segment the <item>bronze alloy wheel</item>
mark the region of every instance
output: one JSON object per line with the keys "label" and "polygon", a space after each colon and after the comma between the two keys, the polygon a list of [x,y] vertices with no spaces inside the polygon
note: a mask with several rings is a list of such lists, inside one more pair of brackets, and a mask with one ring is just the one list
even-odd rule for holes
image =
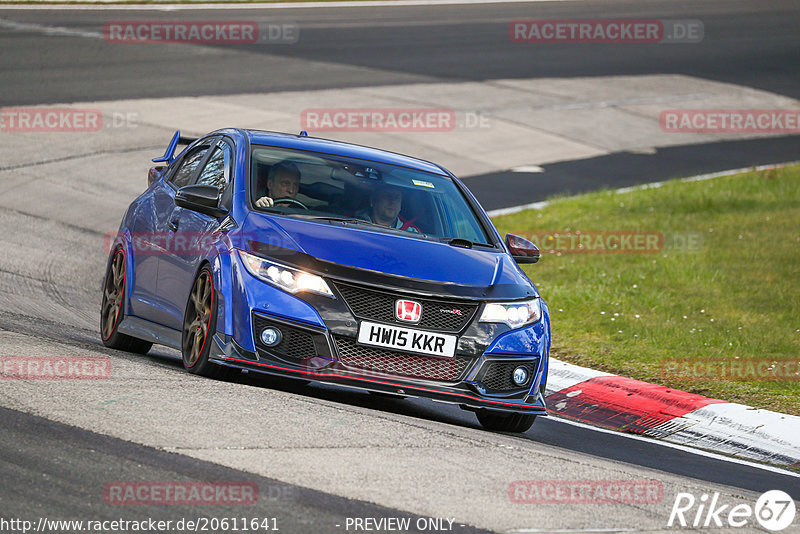
{"label": "bronze alloy wheel", "polygon": [[107,347],[120,350],[141,353],[147,353],[152,346],[151,342],[129,336],[118,331],[121,322],[124,315],[124,307],[126,287],[126,256],[121,248],[116,250],[109,264],[103,286],[103,294],[101,308],[100,327],[102,342]]}
{"label": "bronze alloy wheel", "polygon": [[220,379],[227,379],[236,375],[238,370],[212,362],[209,358],[214,335],[216,331],[217,298],[215,292],[212,273],[209,267],[205,266],[200,271],[193,285],[186,307],[183,325],[181,347],[184,366],[190,373]]}
{"label": "bronze alloy wheel", "polygon": [[190,296],[184,321],[182,343],[184,364],[188,368],[193,368],[199,361],[208,341],[211,324],[213,305],[213,283],[210,271],[203,269],[196,280]]}
{"label": "bronze alloy wheel", "polygon": [[101,333],[104,341],[109,340],[114,333],[121,313],[123,296],[125,287],[125,257],[121,250],[117,250],[111,263],[104,287],[103,298],[101,312]]}

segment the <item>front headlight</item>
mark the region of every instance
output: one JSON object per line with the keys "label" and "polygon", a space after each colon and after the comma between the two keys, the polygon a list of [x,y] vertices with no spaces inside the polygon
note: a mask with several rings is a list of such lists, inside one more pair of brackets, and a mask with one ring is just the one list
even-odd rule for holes
{"label": "front headlight", "polygon": [[504,323],[512,328],[516,328],[537,322],[541,317],[541,298],[535,298],[527,301],[504,303],[487,303],[479,321],[490,323]]}
{"label": "front headlight", "polygon": [[249,254],[239,250],[239,255],[248,272],[258,278],[291,293],[306,292],[316,293],[334,299],[334,295],[324,279],[316,275],[268,261],[263,258]]}

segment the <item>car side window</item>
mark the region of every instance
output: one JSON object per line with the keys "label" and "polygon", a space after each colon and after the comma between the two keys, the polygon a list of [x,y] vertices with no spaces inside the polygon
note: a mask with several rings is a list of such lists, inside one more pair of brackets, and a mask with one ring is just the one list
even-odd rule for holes
{"label": "car side window", "polygon": [[189,184],[192,177],[197,167],[203,159],[208,150],[208,147],[203,147],[191,153],[184,158],[179,167],[175,172],[170,179],[174,186],[179,189]]}
{"label": "car side window", "polygon": [[203,185],[212,185],[218,188],[220,193],[224,192],[228,185],[230,179],[229,174],[229,164],[231,160],[230,154],[231,150],[228,144],[221,141],[214,149],[207,163],[201,172],[196,183]]}

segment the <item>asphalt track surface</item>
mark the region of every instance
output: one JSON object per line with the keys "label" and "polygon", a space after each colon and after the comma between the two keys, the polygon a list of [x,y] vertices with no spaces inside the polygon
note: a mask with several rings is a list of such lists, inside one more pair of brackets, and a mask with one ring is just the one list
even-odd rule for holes
{"label": "asphalt track surface", "polygon": [[[414,522],[421,516],[336,496],[335,491],[326,493],[136,444],[0,407],[0,449],[3,453],[0,471],[4,486],[0,499],[3,505],[3,516],[29,519],[39,517],[103,520],[152,518],[156,520],[207,517],[242,517],[242,507],[215,506],[211,513],[206,506],[115,506],[103,501],[103,487],[113,481],[230,481],[255,483],[261,496],[255,505],[246,509],[246,517],[276,517],[281,529],[290,532],[343,532],[341,527],[348,517],[410,517]],[[512,439],[559,448],[586,458],[600,458],[718,485],[761,493],[773,489],[780,489],[800,500],[800,485],[796,477],[669,447],[651,440],[635,439],[541,417],[526,434]],[[309,386],[291,381],[243,375],[234,380],[238,387],[283,391],[306,399],[331,402],[380,412],[384,415],[410,417],[444,425],[457,425],[485,435],[472,415],[455,407],[422,400],[384,398],[328,386]],[[27,318],[0,317],[0,330],[24,335],[31,334],[76,348],[96,349],[98,344],[92,331],[83,331],[44,321],[39,325],[28,326]],[[147,372],[180,371],[180,358],[170,351],[154,349],[146,360]],[[453,532],[483,532],[468,525],[456,524]],[[130,360],[144,357],[109,351],[105,352]]]}
{"label": "asphalt track surface", "polygon": [[[763,89],[797,98],[800,94],[798,8],[796,2],[657,2],[586,2],[346,9],[297,9],[279,13],[241,10],[214,13],[213,18],[294,21],[302,27],[303,39],[293,47],[220,47],[201,58],[181,47],[109,46],[99,40],[0,29],[0,106],[13,106],[107,99],[222,94],[521,77],[558,77],[653,73],[681,73]],[[335,487],[317,491],[233,468],[107,436],[3,407],[0,411],[0,476],[4,482],[0,495],[3,517],[117,518],[121,512],[102,503],[100,488],[110,480],[249,480],[281,497],[263,499],[247,516],[278,515],[287,532],[340,532],[343,517],[401,517],[409,514],[356,499]],[[427,430],[476,435],[487,446],[518,447],[534,456],[552,450],[576,464],[601,471],[609,465],[632,476],[685,480],[692,488],[727,488],[731,494],[781,489],[800,500],[800,485],[796,477],[631,438],[567,424],[554,419],[540,419],[524,436],[500,436],[481,431],[472,415],[457,408],[421,400],[377,399],[366,394],[241,376],[233,386],[244,395],[266,397],[275,392],[294,409],[292,402],[342,406],[353,417],[377,417],[391,424],[386,438],[401,440],[402,422],[416,418]],[[4,246],[26,246],[32,251],[30,263],[47,263],[40,277],[22,257],[6,262],[0,276],[0,326],[5,354],[19,353],[27,348],[44,355],[58,350],[109,354],[113,361],[168,383],[180,372],[180,363],[170,351],[155,349],[148,358],[104,350],[88,319],[96,316],[103,257],[95,257],[63,268],[68,258],[52,229],[64,229],[63,216],[32,216],[23,201],[17,208],[0,208],[6,232]],[[798,159],[799,137],[736,141],[662,149],[651,155],[621,154],[545,166],[544,175],[502,174],[509,186],[495,195],[490,177],[470,177],[467,182],[490,210],[520,202],[516,180],[536,179],[545,185],[526,201],[540,200],[551,194],[627,185],[688,174]],[[702,45],[674,46],[516,47],[496,35],[507,35],[508,21],[518,18],[589,18],[594,17],[701,18],[709,36]],[[151,18],[176,19],[174,12],[25,11],[0,9],[0,19],[93,31],[109,20]],[[69,218],[70,246],[78,251],[99,232],[84,227],[85,218],[116,218],[87,203],[87,211]],[[153,507],[124,510],[123,516],[172,518],[209,514],[207,509]],[[165,402],[189,402],[185,389],[163,390]],[[175,432],[196,430],[185,425],[211,424],[177,418]],[[293,59],[318,61],[318,69],[298,70]],[[204,11],[183,11],[180,16],[202,20],[211,17]],[[8,391],[2,391],[3,406],[22,406]],[[612,524],[632,526],[633,516],[620,516]],[[192,383],[195,388],[223,387],[228,384]],[[559,477],[543,466],[543,476]],[[39,305],[44,294],[54,301]],[[130,196],[131,187],[116,194]]]}
{"label": "asphalt track surface", "polygon": [[[44,518],[84,517],[99,521],[127,520],[138,521],[145,517],[157,521],[171,521],[175,524],[182,519],[196,521],[200,518],[221,517],[242,518],[242,506],[218,506],[213,515],[202,504],[173,507],[146,505],[129,508],[109,504],[110,494],[105,492],[109,472],[113,472],[123,480],[145,476],[148,481],[234,481],[239,484],[255,484],[258,489],[256,502],[246,508],[247,518],[269,519],[268,525],[275,525],[279,531],[333,533],[341,533],[348,517],[387,517],[408,518],[413,526],[421,517],[288,484],[150,448],[67,426],[27,414],[0,408],[0,425],[3,429],[0,440],[4,460],[0,465],[0,475],[4,481],[2,517],[32,518],[40,513]],[[453,531],[462,533],[487,532],[466,525],[453,524]]]}
{"label": "asphalt track surface", "polygon": [[[709,1],[658,0],[649,2],[613,1],[374,8],[265,10],[261,9],[158,11],[20,11],[0,10],[0,18],[87,31],[101,31],[104,23],[117,20],[253,20],[259,23],[289,21],[298,23],[302,36],[293,46],[220,46],[221,53],[197,57],[180,47],[144,46],[116,45],[110,48],[101,40],[54,36],[45,40],[38,34],[4,36],[0,42],[3,52],[0,67],[4,75],[0,105],[14,105],[156,97],[303,90],[432,81],[469,81],[512,78],[602,76],[629,74],[674,73],[739,84],[799,98],[800,87],[797,81],[800,56],[796,1]],[[511,20],[529,18],[593,18],[700,19],[707,35],[700,45],[620,44],[577,46],[541,44],[531,47],[510,42],[507,29]],[[320,61],[318,68],[293,69],[292,60]]]}
{"label": "asphalt track surface", "polygon": [[[800,136],[783,136],[764,139],[717,142],[659,148],[654,154],[638,154],[627,152],[618,152],[598,157],[560,162],[542,165],[542,171],[537,173],[504,171],[468,177],[467,183],[487,210],[499,209],[542,201],[554,195],[575,194],[601,189],[612,189],[632,186],[664,180],[783,162],[800,160]],[[496,187],[501,182],[504,187]]]}
{"label": "asphalt track surface", "polygon": [[[690,450],[669,447],[651,440],[635,439],[615,433],[595,430],[582,426],[575,426],[550,418],[539,418],[531,429],[524,434],[524,439],[606,459],[623,462],[681,476],[698,478],[710,482],[760,492],[778,488],[800,500],[800,479],[777,472],[763,470],[751,464],[730,463],[723,459],[697,455]],[[314,399],[325,400],[449,424],[454,424],[479,430],[480,426],[472,414],[452,405],[436,403],[422,399],[399,399],[379,397],[326,385],[307,385],[301,382],[265,377],[241,375],[234,382],[252,387],[275,389]],[[54,339],[77,348],[95,346],[97,341],[92,331],[77,331],[52,323],[45,324],[47,334],[35,327],[26,327],[24,317],[0,319],[0,329],[26,335],[33,334]],[[180,355],[155,347],[148,363],[167,369],[181,369]],[[0,408],[0,421],[9,422],[12,411]],[[17,454],[28,455],[29,463],[35,463],[36,455],[20,450]],[[135,450],[145,458],[147,451],[144,447]],[[46,483],[41,485],[40,490],[47,491]],[[87,459],[85,463],[92,463],[94,459]],[[65,427],[60,432],[69,432]]]}
{"label": "asphalt track surface", "polygon": [[[741,85],[796,98],[800,97],[800,29],[796,23],[798,8],[795,1],[753,2],[668,2],[575,2],[376,8],[266,10],[262,9],[155,11],[124,10],[34,11],[0,10],[0,20],[57,27],[98,34],[100,38],[49,35],[45,38],[37,31],[0,32],[0,70],[3,74],[0,106],[183,96],[239,94],[434,82],[527,78],[607,76],[633,74],[679,74]],[[536,188],[525,173],[492,173],[486,176],[466,177],[468,185],[487,209],[527,204],[554,194],[616,187],[775,162],[795,161],[800,153],[800,134],[772,140],[752,139],[679,146],[649,154],[616,153],[606,157],[560,163],[547,167],[544,175],[534,176]],[[510,21],[528,18],[591,18],[694,19],[703,22],[705,37],[701,44],[554,44],[520,45],[507,39]],[[251,20],[260,23],[297,23],[303,36],[293,45],[211,45],[207,54],[189,53],[187,45],[109,45],[101,39],[104,23],[122,20]]]}

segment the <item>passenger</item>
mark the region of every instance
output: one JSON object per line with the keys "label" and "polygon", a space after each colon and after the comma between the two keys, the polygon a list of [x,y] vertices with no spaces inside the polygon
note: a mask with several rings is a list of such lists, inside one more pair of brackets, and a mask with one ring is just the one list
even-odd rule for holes
{"label": "passenger", "polygon": [[[282,161],[272,166],[269,172],[267,183],[267,189],[262,196],[255,201],[255,206],[262,208],[272,207],[275,203],[275,199],[294,199],[298,193],[301,176],[301,174],[296,164],[288,161]],[[279,205],[291,206],[296,202],[278,202]]]}
{"label": "passenger", "polygon": [[404,230],[415,233],[420,233],[420,230],[409,221],[404,220],[400,215],[403,199],[403,193],[399,188],[387,186],[379,186],[373,192],[370,197],[370,207],[361,210],[355,213],[355,217],[387,227]]}

